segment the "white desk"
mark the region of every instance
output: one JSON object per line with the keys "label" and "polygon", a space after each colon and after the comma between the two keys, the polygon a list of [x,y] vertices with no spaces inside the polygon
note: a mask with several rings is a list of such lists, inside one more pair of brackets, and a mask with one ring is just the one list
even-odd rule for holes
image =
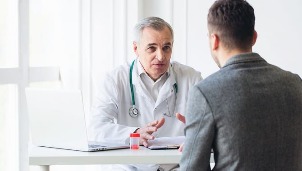
{"label": "white desk", "polygon": [[168,164],[179,163],[181,155],[181,152],[178,152],[178,150],[150,150],[142,147],[138,150],[123,149],[119,150],[115,150],[96,152],[84,152],[67,150],[47,148],[41,147],[35,147],[33,146],[29,148],[29,165],[35,165],[40,166],[41,170],[45,171],[49,171],[49,165],[85,165],[108,164]]}
{"label": "white desk", "polygon": [[[49,171],[49,165],[86,165],[109,164],[172,164],[179,163],[181,157],[181,153],[177,150],[150,150],[141,146],[139,150],[134,150],[126,149],[106,151],[96,152],[84,152],[67,150],[48,148],[31,146],[29,149],[29,165],[35,165],[40,166],[40,170],[45,171]],[[213,162],[213,159],[211,155],[211,162]]]}

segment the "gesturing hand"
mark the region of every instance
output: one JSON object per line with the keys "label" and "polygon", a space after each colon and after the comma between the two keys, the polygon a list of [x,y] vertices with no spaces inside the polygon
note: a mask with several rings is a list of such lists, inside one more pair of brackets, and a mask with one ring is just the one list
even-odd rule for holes
{"label": "gesturing hand", "polygon": [[[176,118],[185,124],[186,123],[185,118],[186,117],[180,114],[181,113],[176,113]],[[182,152],[184,144],[181,144],[181,145],[178,150],[178,151]]]}
{"label": "gesturing hand", "polygon": [[162,117],[161,119],[153,121],[149,123],[144,127],[140,128],[135,132],[140,133],[140,144],[144,145],[146,147],[148,146],[148,142],[146,141],[151,140],[153,140],[155,137],[151,134],[157,131],[159,127],[160,128],[165,122],[165,118]]}
{"label": "gesturing hand", "polygon": [[176,118],[185,124],[186,120],[185,122],[185,116],[181,115],[183,114],[177,113],[176,114]]}

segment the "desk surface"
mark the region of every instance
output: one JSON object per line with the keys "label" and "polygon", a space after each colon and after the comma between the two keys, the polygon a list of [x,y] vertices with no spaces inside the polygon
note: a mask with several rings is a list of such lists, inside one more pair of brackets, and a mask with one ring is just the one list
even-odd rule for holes
{"label": "desk surface", "polygon": [[166,164],[170,164],[179,163],[181,157],[181,153],[177,150],[150,150],[146,148],[142,147],[138,150],[123,149],[117,150],[104,151],[96,152],[85,152],[59,149],[40,147],[31,146],[29,149],[29,164],[32,165],[83,165],[106,164]]}

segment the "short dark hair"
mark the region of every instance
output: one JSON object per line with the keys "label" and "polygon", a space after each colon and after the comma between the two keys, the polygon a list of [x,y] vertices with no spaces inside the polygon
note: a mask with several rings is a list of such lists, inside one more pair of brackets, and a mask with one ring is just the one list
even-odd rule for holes
{"label": "short dark hair", "polygon": [[215,32],[217,33],[221,41],[227,49],[231,49],[238,48],[242,50],[246,50],[252,47],[255,22],[254,8],[245,0],[216,0],[209,10],[208,15],[208,28],[210,33]]}

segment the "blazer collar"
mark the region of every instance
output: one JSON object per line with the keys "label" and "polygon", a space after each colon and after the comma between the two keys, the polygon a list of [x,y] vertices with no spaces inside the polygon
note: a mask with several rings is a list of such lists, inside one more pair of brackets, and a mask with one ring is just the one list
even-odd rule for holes
{"label": "blazer collar", "polygon": [[226,67],[233,64],[243,63],[252,62],[267,62],[257,53],[246,53],[242,54],[236,55],[230,58],[222,68]]}

